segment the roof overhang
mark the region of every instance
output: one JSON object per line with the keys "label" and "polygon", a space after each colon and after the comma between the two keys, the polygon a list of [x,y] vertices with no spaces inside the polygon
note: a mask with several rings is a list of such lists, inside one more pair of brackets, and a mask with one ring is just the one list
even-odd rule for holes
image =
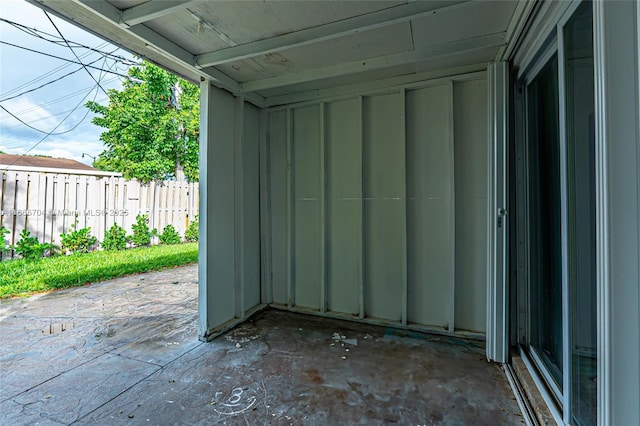
{"label": "roof overhang", "polygon": [[286,101],[289,94],[297,99],[317,96],[314,92],[343,86],[396,78],[419,78],[446,70],[472,71],[484,69],[489,62],[503,59],[509,55],[533,5],[533,1],[472,1],[450,0],[413,1],[395,0],[373,1],[309,1],[287,2],[276,1],[130,0],[27,0],[193,82],[207,80],[260,106],[275,105]]}

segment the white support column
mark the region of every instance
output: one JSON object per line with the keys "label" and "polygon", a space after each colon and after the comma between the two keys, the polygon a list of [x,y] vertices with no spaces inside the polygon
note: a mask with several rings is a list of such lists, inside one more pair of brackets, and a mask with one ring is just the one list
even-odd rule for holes
{"label": "white support column", "polygon": [[507,181],[506,164],[506,143],[508,135],[508,62],[499,62],[490,64],[488,68],[489,130],[488,174],[489,178],[488,211],[488,240],[487,291],[487,311],[486,354],[488,359],[496,362],[505,363],[508,358],[507,298],[506,273],[507,216],[506,185]]}
{"label": "white support column", "polygon": [[235,223],[235,205],[234,201],[235,173],[234,169],[235,145],[236,102],[233,96],[225,90],[214,87],[207,81],[203,81],[201,85],[200,98],[200,175],[199,252],[199,339],[205,341],[209,340],[239,322],[236,318]]}
{"label": "white support column", "polygon": [[607,425],[640,424],[640,309],[640,81],[638,76],[640,71],[640,5],[636,2],[616,2],[596,1],[594,5],[595,126],[596,162],[596,236],[598,331],[598,424]]}

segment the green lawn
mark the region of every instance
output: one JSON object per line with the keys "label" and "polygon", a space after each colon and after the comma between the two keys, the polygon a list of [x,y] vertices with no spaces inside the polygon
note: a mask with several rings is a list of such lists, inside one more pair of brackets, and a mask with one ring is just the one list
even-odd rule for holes
{"label": "green lawn", "polygon": [[97,251],[89,253],[66,256],[58,256],[45,258],[33,261],[19,260],[4,261],[0,262],[0,299],[16,296],[22,296],[32,293],[49,291],[55,289],[71,287],[127,275],[194,263],[198,262],[198,243],[186,243],[175,245],[163,245],[119,251]]}

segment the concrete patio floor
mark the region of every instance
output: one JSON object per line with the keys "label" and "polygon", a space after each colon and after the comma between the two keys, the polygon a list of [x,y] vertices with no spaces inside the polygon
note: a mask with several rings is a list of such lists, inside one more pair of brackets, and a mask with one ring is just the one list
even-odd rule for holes
{"label": "concrete patio floor", "polygon": [[0,425],[38,424],[43,425],[73,424],[102,425],[122,424],[185,425],[238,424],[314,425],[319,424],[523,424],[523,419],[501,368],[486,361],[480,344],[413,333],[409,337],[396,330],[271,310],[256,315],[248,322],[207,344],[197,341],[197,266],[191,266],[127,277],[88,286],[20,299],[7,300],[0,302]]}

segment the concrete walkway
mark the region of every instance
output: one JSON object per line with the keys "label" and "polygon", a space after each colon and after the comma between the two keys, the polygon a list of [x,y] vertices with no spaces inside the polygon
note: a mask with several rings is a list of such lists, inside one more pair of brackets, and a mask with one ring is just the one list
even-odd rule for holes
{"label": "concrete walkway", "polygon": [[391,329],[274,311],[264,312],[209,344],[197,341],[197,266],[190,266],[117,279],[89,286],[0,302],[0,425],[116,424],[202,424],[391,424],[522,424],[522,418],[501,369],[485,361],[482,349],[476,344],[419,335],[406,337]]}

